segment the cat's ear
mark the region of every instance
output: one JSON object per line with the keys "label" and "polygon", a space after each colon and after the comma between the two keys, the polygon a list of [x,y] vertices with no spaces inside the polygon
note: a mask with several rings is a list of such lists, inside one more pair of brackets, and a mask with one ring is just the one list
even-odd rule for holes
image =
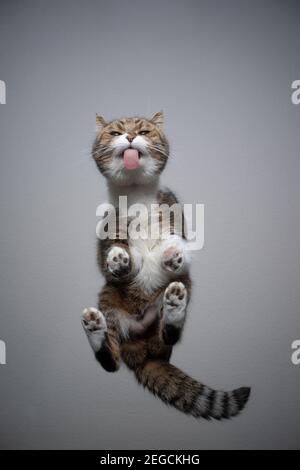
{"label": "cat's ear", "polygon": [[153,124],[154,124],[160,129],[164,128],[163,127],[164,121],[164,116],[163,111],[158,111],[160,112],[155,113],[150,120]]}
{"label": "cat's ear", "polygon": [[96,122],[97,130],[102,130],[107,124],[107,123],[103,117],[103,116],[96,114]]}

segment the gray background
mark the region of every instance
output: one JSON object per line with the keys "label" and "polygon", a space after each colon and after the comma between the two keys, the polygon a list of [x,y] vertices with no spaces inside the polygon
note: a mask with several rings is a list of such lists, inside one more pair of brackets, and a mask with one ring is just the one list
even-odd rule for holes
{"label": "gray background", "polygon": [[[300,291],[299,234],[299,138],[300,108],[291,104],[290,82],[300,78],[300,4],[296,1],[201,1],[197,0],[23,1],[0,0],[0,78],[7,83],[7,104],[0,107],[1,182],[0,186],[1,224],[1,303],[0,336],[7,344],[7,366],[0,366],[0,439],[2,448],[155,448],[299,448],[300,418],[300,367],[291,365],[291,342],[300,337],[299,310]],[[96,110],[109,118],[136,114],[149,115],[163,108],[166,115],[166,130],[173,152],[163,180],[174,189],[185,203],[205,203],[205,249],[195,254],[193,266],[194,294],[183,342],[174,350],[173,363],[211,386],[226,389],[250,384],[254,391],[245,413],[230,422],[199,422],[167,407],[139,387],[125,367],[116,374],[107,374],[94,360],[78,318],[83,307],[95,304],[101,280],[95,262],[95,207],[105,200],[105,181],[98,173],[89,154],[94,132]]]}

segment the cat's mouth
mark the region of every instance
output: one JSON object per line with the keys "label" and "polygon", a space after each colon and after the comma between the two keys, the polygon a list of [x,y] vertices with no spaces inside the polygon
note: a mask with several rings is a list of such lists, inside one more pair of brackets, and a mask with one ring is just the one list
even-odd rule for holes
{"label": "cat's mouth", "polygon": [[122,154],[123,161],[124,167],[128,170],[133,170],[137,169],[140,165],[140,161],[141,153],[137,149],[131,148],[127,148]]}

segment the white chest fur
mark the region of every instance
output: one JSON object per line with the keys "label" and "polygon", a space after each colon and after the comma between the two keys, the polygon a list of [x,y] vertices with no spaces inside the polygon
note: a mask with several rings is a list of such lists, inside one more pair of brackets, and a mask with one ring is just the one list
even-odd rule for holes
{"label": "white chest fur", "polygon": [[[134,282],[138,287],[147,292],[151,292],[165,283],[168,278],[172,277],[172,274],[164,269],[162,262],[162,256],[164,251],[170,244],[178,243],[182,244],[181,237],[171,236],[161,231],[157,205],[158,181],[157,183],[146,186],[130,186],[126,187],[112,186],[109,187],[110,202],[116,207],[120,207],[119,201],[120,196],[126,196],[127,200],[127,214],[129,221],[133,216],[133,221],[129,223],[129,247],[132,260],[138,272]],[[120,216],[123,215],[121,211]]]}

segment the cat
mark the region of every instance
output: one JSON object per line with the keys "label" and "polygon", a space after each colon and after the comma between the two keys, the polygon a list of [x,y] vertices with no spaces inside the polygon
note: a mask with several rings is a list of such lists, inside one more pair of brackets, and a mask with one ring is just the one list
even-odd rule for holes
{"label": "cat", "polygon": [[[99,240],[98,251],[98,262],[106,282],[99,295],[98,308],[85,308],[82,315],[82,324],[96,358],[105,370],[111,372],[117,371],[122,360],[133,371],[138,381],[164,402],[187,414],[197,417],[221,419],[237,415],[246,405],[251,389],[243,386],[230,392],[217,391],[191,378],[169,362],[173,346],[180,340],[186,317],[187,308],[191,294],[190,263],[183,213],[179,224],[168,213],[167,218],[169,225],[164,222],[164,210],[178,203],[176,196],[171,191],[160,186],[160,177],[169,157],[169,145],[163,129],[163,113],[159,112],[149,119],[136,117],[119,119],[108,122],[101,116],[96,115],[97,133],[92,152],[93,159],[101,173],[106,177],[110,201],[116,209],[120,221],[124,214],[120,214],[119,196],[127,196],[129,205],[142,202],[149,210],[154,203],[159,205],[157,216],[163,233],[166,225],[169,231],[168,236],[157,239],[132,239],[127,225],[122,230],[120,222],[115,232],[110,238]],[[145,227],[152,223],[152,219],[144,218]]]}

